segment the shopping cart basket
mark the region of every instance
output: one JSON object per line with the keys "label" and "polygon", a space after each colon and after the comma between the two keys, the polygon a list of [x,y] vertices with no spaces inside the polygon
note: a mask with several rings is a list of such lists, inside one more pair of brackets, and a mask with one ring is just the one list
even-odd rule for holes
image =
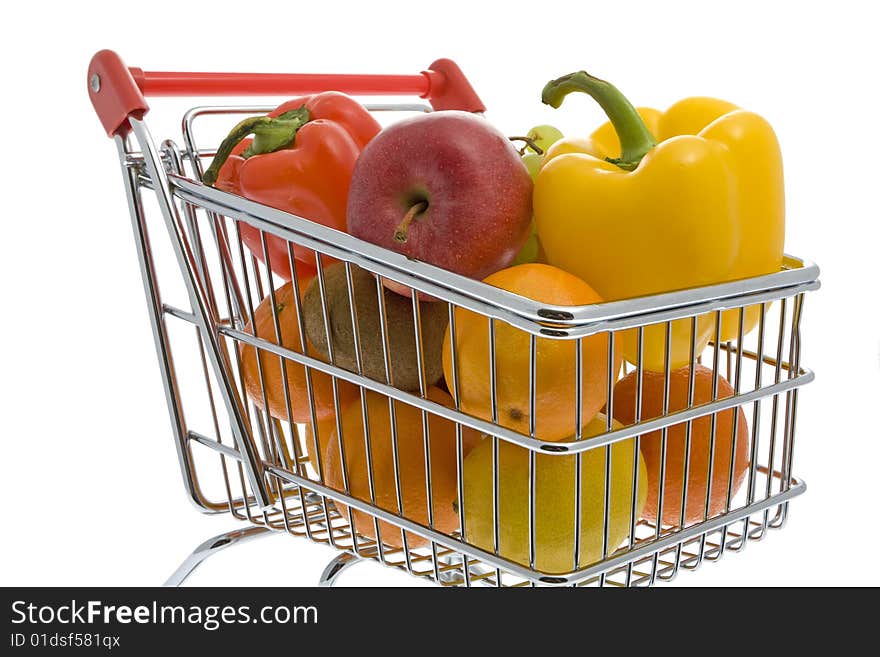
{"label": "shopping cart basket", "polygon": [[[115,52],[100,51],[88,69],[89,94],[102,123],[117,146],[177,454],[188,498],[205,514],[230,514],[245,525],[204,542],[167,581],[179,585],[204,559],[220,549],[259,536],[288,532],[339,550],[320,578],[327,585],[348,565],[368,558],[444,585],[649,585],[741,549],[786,523],[790,500],[806,488],[792,473],[799,388],[814,378],[800,363],[804,294],[819,287],[817,266],[787,255],[779,272],[738,281],[620,301],[575,307],[549,306],[405,257],[302,218],[202,184],[202,173],[215,150],[198,140],[210,121],[267,113],[271,107],[203,106],[185,112],[181,147],[169,139],[157,144],[146,127],[147,96],[283,96],[334,90],[357,96],[416,96],[429,102],[366,105],[374,112],[485,111],[457,65],[445,59],[416,75],[299,75],[146,72],[125,66]],[[328,318],[323,273],[333,259],[344,263],[349,299],[357,267],[373,275],[381,307],[383,281],[392,281],[435,298],[448,309],[453,371],[447,385],[457,400],[456,320],[464,310],[484,317],[489,345],[484,377],[491,394],[491,416],[479,417],[431,398],[425,374],[420,302],[412,300],[419,387],[414,392],[391,385],[387,323],[381,330],[385,377],[366,376],[361,360],[347,369],[311,351],[305,339],[295,349],[283,345],[274,294],[283,282],[243,246],[240,229],[245,224],[259,229],[265,253],[267,238],[286,239],[294,277],[294,246],[315,251],[323,315]],[[527,430],[513,429],[499,418],[496,372],[497,336],[503,328],[528,335],[527,361],[530,418],[536,415],[539,344],[567,340],[576,359],[573,387],[577,400],[584,394],[583,348],[590,336],[604,336],[608,355],[604,432],[586,437],[576,416],[570,440],[546,441],[536,436],[534,419]],[[391,418],[391,482],[378,482],[374,450],[378,437],[364,429],[368,492],[355,494],[346,464],[347,441],[342,435],[341,386],[357,389],[356,404],[366,416],[369,395],[383,395]],[[270,413],[265,399],[248,397],[243,381],[241,353],[246,346],[280,363],[305,368],[308,421],[295,423],[283,365],[286,414]],[[686,405],[671,409],[672,374],[669,356],[660,372],[646,372],[640,362],[647,334],[664,336],[668,355],[673,333],[690,328]],[[454,494],[455,529],[439,526],[431,432],[435,421],[452,427]],[[488,488],[480,493],[488,535],[476,536],[468,505],[466,436],[475,433],[489,446]],[[554,565],[547,566],[540,470],[555,463],[569,480],[551,506],[566,509],[563,527],[554,527]],[[625,426],[613,423],[616,382],[621,375],[635,380],[635,420]],[[318,376],[331,383],[334,421],[320,446],[313,381]],[[659,451],[659,487],[646,506],[640,451],[651,435]],[[616,340],[626,331],[637,337],[637,365],[613,366]],[[659,376],[663,412],[641,417],[646,380]],[[271,298],[274,330],[263,336],[248,328],[259,303]],[[401,477],[401,440],[415,446],[418,486]],[[711,371],[711,398],[700,400],[695,382],[697,366]],[[710,426],[707,458],[694,456],[698,423]],[[342,462],[342,485],[324,476],[331,449]],[[714,329],[708,344],[697,339],[697,324],[708,318]],[[526,460],[516,473],[503,462],[511,448]],[[292,285],[299,334],[303,335],[301,290]],[[703,485],[699,517],[693,521],[689,496]],[[405,407],[422,421],[403,425],[394,421]],[[759,311],[756,331],[744,331],[746,312]],[[722,318],[732,315],[739,330],[722,336]],[[522,497],[522,509],[506,512],[513,489]],[[678,499],[676,517],[666,517],[664,500]],[[663,474],[674,467],[682,467],[677,487]],[[382,485],[394,485],[391,503],[377,493]],[[611,527],[622,517],[626,532],[619,541]],[[727,416],[733,436],[726,440],[719,433]],[[524,550],[509,550],[515,528]],[[357,352],[358,316],[352,311],[351,324]],[[412,513],[411,494],[424,507]],[[742,456],[745,472],[733,473]]]}

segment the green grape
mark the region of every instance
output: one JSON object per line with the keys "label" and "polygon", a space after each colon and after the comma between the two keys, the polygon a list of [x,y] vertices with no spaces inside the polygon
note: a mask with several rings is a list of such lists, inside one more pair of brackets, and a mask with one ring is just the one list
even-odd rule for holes
{"label": "green grape", "polygon": [[536,262],[538,259],[540,247],[534,221],[532,224],[530,235],[517,255],[512,264],[517,265]]}
{"label": "green grape", "polygon": [[[529,236],[513,262],[514,265],[536,262],[541,258],[541,252],[539,239],[534,221],[533,220]],[[532,128],[527,136],[535,141],[539,148],[545,150],[564,135],[554,127],[545,125]],[[543,157],[536,152],[532,148],[527,146],[522,157],[528,171],[534,181],[538,174]]]}
{"label": "green grape", "polygon": [[[553,126],[545,125],[538,125],[529,130],[526,136],[533,140],[540,149],[545,152],[551,145],[563,137],[563,133]],[[527,149],[534,152],[532,148],[527,146]]]}
{"label": "green grape", "polygon": [[524,163],[533,180],[534,181],[537,176],[543,156],[533,152],[527,152],[522,157]]}

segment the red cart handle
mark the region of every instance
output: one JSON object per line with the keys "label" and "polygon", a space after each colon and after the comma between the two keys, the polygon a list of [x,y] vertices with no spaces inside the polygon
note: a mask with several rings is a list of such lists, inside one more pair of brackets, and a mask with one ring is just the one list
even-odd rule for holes
{"label": "red cart handle", "polygon": [[301,95],[333,90],[354,95],[417,95],[428,100],[435,110],[457,109],[472,112],[485,112],[485,107],[458,66],[450,59],[440,59],[432,63],[429,69],[414,75],[287,74],[212,73],[198,72],[146,72],[138,68],[128,68],[113,50],[101,50],[93,56],[88,69],[88,90],[93,106],[109,136],[127,133],[129,117],[141,118],[149,109],[145,96],[278,95]]}

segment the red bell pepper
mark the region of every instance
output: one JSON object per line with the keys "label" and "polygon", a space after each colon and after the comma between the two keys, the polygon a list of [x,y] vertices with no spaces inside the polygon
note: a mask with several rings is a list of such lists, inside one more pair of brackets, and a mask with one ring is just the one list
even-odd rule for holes
{"label": "red bell pepper", "polygon": [[[204,183],[342,231],[346,230],[346,204],[353,168],[362,149],[380,130],[380,126],[364,107],[347,95],[330,91],[287,101],[266,116],[247,119],[238,124],[224,140],[204,177]],[[287,240],[266,234],[266,243],[272,271],[285,280],[291,279]],[[242,222],[240,226],[242,242],[261,261],[266,262],[259,229]],[[311,270],[315,265],[315,252],[305,247],[294,244],[294,258]],[[254,134],[254,140],[245,139]]]}

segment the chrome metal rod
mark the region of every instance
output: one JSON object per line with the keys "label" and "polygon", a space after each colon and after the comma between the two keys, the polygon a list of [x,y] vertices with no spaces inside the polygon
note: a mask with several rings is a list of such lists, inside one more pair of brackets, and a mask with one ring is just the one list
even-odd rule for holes
{"label": "chrome metal rod", "polygon": [[264,526],[253,526],[242,529],[233,530],[213,537],[198,546],[165,582],[164,587],[179,587],[194,572],[196,568],[208,558],[221,550],[237,544],[276,533]]}
{"label": "chrome metal rod", "polygon": [[660,551],[676,544],[712,531],[775,505],[784,503],[806,491],[805,482],[795,479],[791,488],[772,497],[709,519],[706,521],[666,535],[659,539],[645,541],[629,550],[610,557],[589,567],[550,576],[493,554],[416,522],[371,504],[361,499],[351,497],[334,489],[318,484],[271,465],[267,465],[267,471],[285,481],[307,487],[324,496],[340,502],[352,509],[364,512],[377,519],[386,521],[402,530],[411,532],[468,557],[473,558],[527,580],[557,585],[573,584],[651,554],[655,550]]}
{"label": "chrome metal rod", "polygon": [[301,217],[216,189],[180,176],[169,175],[168,179],[177,197],[333,257],[341,258],[420,291],[484,315],[497,318],[534,334],[541,334],[547,326],[553,328],[555,337],[578,337],[609,330],[618,330],[720,310],[782,298],[819,287],[819,270],[814,264],[788,257],[786,261],[789,267],[768,275],[703,287],[618,301],[578,306],[559,306],[543,304],[423,262],[414,260]]}
{"label": "chrome metal rod", "polygon": [[332,559],[324,569],[319,579],[318,586],[323,587],[330,587],[335,585],[338,578],[344,571],[363,560],[348,552],[344,552]]}
{"label": "chrome metal rod", "polygon": [[145,163],[149,176],[157,183],[156,196],[163,215],[195,314],[198,318],[207,354],[218,380],[221,394],[229,412],[233,434],[239,451],[245,456],[243,463],[248,480],[260,507],[265,509],[272,506],[273,500],[263,476],[262,465],[252,438],[241,398],[232,381],[228,355],[222,347],[215,326],[211,326],[208,306],[196,275],[192,270],[192,255],[187,248],[187,244],[177,225],[175,208],[168,181],[168,175],[160,165],[155,145],[143,120],[130,119],[131,127],[145,155]]}
{"label": "chrome metal rod", "polygon": [[774,395],[808,384],[815,378],[811,370],[802,367],[799,374],[759,390],[753,390],[736,396],[723,398],[629,426],[591,438],[576,441],[570,440],[553,442],[532,438],[518,432],[420,397],[406,391],[291,350],[236,329],[220,328],[218,333],[232,338],[241,343],[253,345],[264,351],[276,354],[312,369],[375,391],[381,394],[490,435],[495,435],[531,450],[552,453],[577,453],[629,438],[751,402],[758,398]]}
{"label": "chrome metal rod", "polygon": [[[225,510],[225,506],[209,502],[201,492],[195,475],[192,457],[187,441],[187,428],[170,346],[168,331],[164,321],[163,310],[146,222],[144,208],[136,180],[136,174],[130,169],[123,167],[126,193],[137,249],[138,261],[149,312],[150,322],[156,351],[161,370],[164,391],[175,436],[175,445],[182,475],[188,498],[199,510],[209,513],[218,513]],[[122,137],[117,136],[115,140],[120,161],[124,162],[127,155],[127,143]]]}

